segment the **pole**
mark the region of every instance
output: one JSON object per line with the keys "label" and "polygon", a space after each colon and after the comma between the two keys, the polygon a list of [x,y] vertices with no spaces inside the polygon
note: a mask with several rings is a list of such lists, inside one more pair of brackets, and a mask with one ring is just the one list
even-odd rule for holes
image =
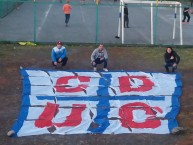
{"label": "pole", "polygon": [[95,42],[97,45],[98,41],[98,5],[96,5],[96,33]]}
{"label": "pole", "polygon": [[177,11],[177,5],[175,5],[175,8],[174,19],[173,32],[173,39],[175,39],[176,26],[176,21],[177,13],[176,15]]}
{"label": "pole", "polygon": [[121,11],[121,18],[122,22],[120,23],[122,23],[121,27],[122,33],[122,44],[124,44],[124,2],[122,2]]}
{"label": "pole", "polygon": [[118,37],[120,37],[121,27],[121,2],[120,0],[119,12],[119,16],[118,29]]}
{"label": "pole", "polygon": [[182,4],[180,2],[180,10],[179,8],[180,12],[180,44],[183,45],[183,39],[182,32],[183,34],[182,25]]}
{"label": "pole", "polygon": [[154,44],[153,38],[154,40],[153,35],[153,29],[154,31],[153,22],[153,3],[151,3],[151,44]]}
{"label": "pole", "polygon": [[37,9],[36,4],[36,0],[34,0],[34,43],[36,43],[36,7]]}
{"label": "pole", "polygon": [[154,35],[154,44],[156,44],[156,40],[157,30],[157,26],[158,12],[158,0],[156,0],[156,15],[155,22],[154,33],[153,31]]}

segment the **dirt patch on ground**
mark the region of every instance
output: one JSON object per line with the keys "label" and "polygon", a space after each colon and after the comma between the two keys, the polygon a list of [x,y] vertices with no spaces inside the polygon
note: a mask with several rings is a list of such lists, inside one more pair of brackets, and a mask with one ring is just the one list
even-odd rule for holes
{"label": "dirt patch on ground", "polygon": [[[50,58],[51,50],[54,45],[42,45],[34,47],[28,46],[20,46],[12,44],[0,45],[0,66],[1,70],[0,77],[0,91],[1,95],[0,100],[1,103],[0,108],[0,144],[3,145],[76,145],[98,145],[96,144],[105,145],[147,145],[192,145],[193,143],[192,135],[193,131],[193,104],[193,66],[192,68],[193,60],[193,49],[185,48],[187,49],[175,49],[181,57],[181,61],[178,70],[182,74],[183,88],[183,94],[181,97],[181,110],[178,116],[179,125],[187,129],[185,133],[177,136],[171,135],[140,134],[105,135],[44,135],[14,138],[10,138],[6,136],[7,131],[10,129],[17,118],[20,110],[21,100],[21,93],[22,89],[21,78],[19,71],[20,66],[27,68],[40,68],[53,69]],[[165,52],[165,48],[155,48],[117,47],[107,46],[109,54],[109,70],[135,70],[153,72],[165,72],[163,65],[163,53]],[[67,46],[66,45],[69,59],[68,63],[65,69],[70,70],[91,70],[90,59],[90,54],[96,46],[86,46]]]}

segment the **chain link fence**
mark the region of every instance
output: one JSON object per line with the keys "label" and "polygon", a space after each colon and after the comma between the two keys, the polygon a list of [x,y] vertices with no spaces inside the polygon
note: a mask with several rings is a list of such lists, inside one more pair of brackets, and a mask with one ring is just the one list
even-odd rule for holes
{"label": "chain link fence", "polygon": [[127,44],[158,45],[193,45],[193,39],[192,30],[193,24],[190,17],[190,23],[182,23],[183,17],[183,7],[189,7],[190,9],[189,13],[191,17],[192,10],[190,1],[182,4],[183,5],[177,5],[172,3],[167,5],[159,4],[152,4],[150,3],[143,3],[147,1],[138,1],[141,3],[127,3],[129,23],[129,28],[124,28],[124,18],[122,22],[122,16],[125,12],[122,13],[124,5],[117,0],[73,0],[69,1],[72,8],[68,27],[65,26],[65,15],[63,11],[63,5],[67,2],[63,0],[8,0],[10,1],[2,0],[0,2],[0,42],[7,42],[29,41],[45,43],[55,42],[59,40],[68,43],[88,43]]}

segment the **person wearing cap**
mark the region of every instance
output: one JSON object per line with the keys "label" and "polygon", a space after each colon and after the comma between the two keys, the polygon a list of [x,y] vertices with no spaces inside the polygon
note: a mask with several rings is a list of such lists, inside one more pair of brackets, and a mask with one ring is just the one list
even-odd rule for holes
{"label": "person wearing cap", "polygon": [[65,15],[65,19],[66,27],[68,26],[68,23],[70,19],[70,15],[71,11],[72,8],[70,4],[69,5],[70,1],[68,0],[65,2],[67,3],[63,5],[63,10]]}
{"label": "person wearing cap", "polygon": [[99,47],[94,50],[91,55],[91,63],[93,67],[93,70],[96,71],[97,71],[97,65],[100,64],[104,63],[103,71],[104,69],[104,71],[108,71],[107,66],[108,55],[106,50],[103,45],[104,44],[100,44]]}
{"label": "person wearing cap", "polygon": [[62,47],[62,43],[63,42],[59,41],[57,42],[57,46],[55,46],[52,50],[51,54],[52,62],[53,66],[57,67],[58,65],[58,63],[62,63],[61,67],[62,65],[62,67],[65,66],[68,60],[67,53],[66,54],[66,49],[63,45]]}
{"label": "person wearing cap", "polygon": [[172,48],[173,47],[168,47],[167,46],[166,51],[164,55],[165,63],[165,68],[167,73],[169,73],[169,67],[172,67],[172,72],[175,72],[176,68],[177,70],[177,65],[178,65],[180,61],[180,57],[179,56]]}

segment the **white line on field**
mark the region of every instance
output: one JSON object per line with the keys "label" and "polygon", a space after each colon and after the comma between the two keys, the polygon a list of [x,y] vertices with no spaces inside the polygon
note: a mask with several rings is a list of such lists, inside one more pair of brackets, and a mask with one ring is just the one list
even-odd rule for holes
{"label": "white line on field", "polygon": [[83,23],[85,23],[85,18],[83,12],[82,6],[80,6],[82,19]]}
{"label": "white line on field", "polygon": [[[38,37],[40,32],[46,20],[51,9],[53,5],[52,3],[48,5],[48,8],[45,12],[45,16],[41,18],[43,18],[43,19],[40,25],[37,29],[37,35],[36,35],[38,39]],[[55,2],[55,0],[52,0],[52,2]]]}

